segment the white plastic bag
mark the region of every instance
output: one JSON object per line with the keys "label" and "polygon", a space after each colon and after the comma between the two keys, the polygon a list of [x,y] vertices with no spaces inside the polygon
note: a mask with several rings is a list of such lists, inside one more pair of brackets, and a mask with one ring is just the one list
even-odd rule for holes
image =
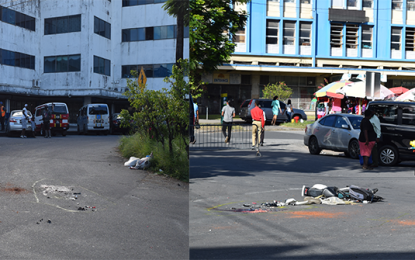
{"label": "white plastic bag", "polygon": [[130,158],[126,163],[125,161],[124,166],[129,166],[127,167],[135,166],[137,162],[139,159],[140,158],[134,157],[130,157]]}

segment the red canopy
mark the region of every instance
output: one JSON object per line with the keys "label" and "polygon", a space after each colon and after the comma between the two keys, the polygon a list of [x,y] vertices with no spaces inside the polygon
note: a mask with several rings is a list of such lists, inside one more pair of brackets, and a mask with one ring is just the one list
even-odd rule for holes
{"label": "red canopy", "polygon": [[390,90],[395,94],[399,94],[399,95],[404,93],[410,90],[404,87],[400,86],[401,87],[395,87],[388,90]]}

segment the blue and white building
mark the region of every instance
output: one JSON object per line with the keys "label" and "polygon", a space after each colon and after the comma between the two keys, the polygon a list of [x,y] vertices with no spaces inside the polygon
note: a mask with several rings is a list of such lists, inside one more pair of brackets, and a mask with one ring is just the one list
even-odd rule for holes
{"label": "blue and white building", "polygon": [[[176,35],[176,18],[169,16],[162,6],[166,0],[4,0],[0,0],[0,99],[6,106],[7,110],[21,109],[26,102],[33,109],[36,105],[48,102],[66,102],[70,110],[71,122],[75,122],[77,110],[85,104],[101,102],[109,104],[113,113],[128,107],[128,101],[122,94],[126,89],[126,79],[131,77],[130,70],[143,68],[147,77],[147,88],[158,89],[169,86],[162,80],[171,73],[171,68],[175,61]],[[184,55],[188,59],[188,31],[185,30]]]}
{"label": "blue and white building", "polygon": [[229,63],[219,67],[216,72],[204,75],[204,80],[209,83],[208,92],[201,100],[201,107],[209,107],[209,113],[219,112],[220,94],[226,93],[237,102],[237,109],[244,99],[261,97],[263,87],[268,83],[283,81],[293,89],[292,100],[296,108],[310,109],[310,102],[314,93],[325,78],[330,81],[339,80],[344,73],[357,75],[369,71],[378,71],[387,82],[382,83],[388,88],[400,86],[411,88],[415,87],[415,0],[252,0],[249,4],[237,7],[245,10],[250,14],[247,23],[233,38],[236,44],[236,49]]}

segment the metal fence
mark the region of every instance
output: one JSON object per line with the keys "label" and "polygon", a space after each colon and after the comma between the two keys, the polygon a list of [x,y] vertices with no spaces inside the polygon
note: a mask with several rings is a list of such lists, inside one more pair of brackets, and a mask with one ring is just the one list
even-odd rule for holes
{"label": "metal fence", "polygon": [[195,126],[194,131],[196,142],[190,144],[190,150],[209,149],[246,149],[252,146],[252,124],[232,124],[231,138],[229,142],[225,144],[225,138],[223,134],[223,125],[214,125],[210,124],[208,125],[200,125],[199,129]]}

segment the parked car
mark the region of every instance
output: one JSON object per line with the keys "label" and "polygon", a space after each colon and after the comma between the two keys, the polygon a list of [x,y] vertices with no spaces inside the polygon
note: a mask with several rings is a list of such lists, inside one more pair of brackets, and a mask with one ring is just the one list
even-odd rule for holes
{"label": "parked car", "polygon": [[381,165],[392,166],[397,164],[402,161],[415,160],[415,103],[411,102],[379,101],[373,101],[369,103],[368,108],[374,111],[381,123],[381,138],[378,144],[379,154],[379,161]]}
{"label": "parked car", "polygon": [[[246,121],[247,122],[252,122],[252,120],[250,112],[255,106],[255,100],[257,99],[246,99],[242,104],[240,108],[240,112],[239,114],[240,118]],[[271,99],[259,99],[260,104],[261,108],[265,111],[266,116],[266,120],[268,123],[272,121],[273,116],[272,109],[271,105],[272,101]],[[297,115],[300,119],[307,120],[307,116],[303,110],[294,108],[293,110],[292,118],[296,117]],[[288,116],[286,112],[285,111],[282,115],[281,112],[277,117],[277,123],[280,123],[285,122],[288,120]],[[280,106],[282,111],[286,110],[286,105],[284,102],[280,101]]]}
{"label": "parked car", "polygon": [[36,127],[35,131],[41,135],[44,135],[43,125],[44,125],[43,119],[42,115],[46,107],[48,107],[48,109],[51,113],[51,118],[49,124],[52,135],[56,135],[57,132],[61,133],[62,136],[66,136],[67,132],[69,128],[69,111],[67,105],[64,103],[56,102],[48,103],[40,105],[35,108],[35,123]]}
{"label": "parked car", "polygon": [[89,131],[102,132],[107,135],[110,131],[110,120],[109,109],[107,104],[89,104],[84,106],[79,110],[77,120],[77,128],[78,134],[82,133],[87,134]]}
{"label": "parked car", "polygon": [[358,140],[360,132],[360,124],[363,118],[361,115],[347,114],[331,114],[321,118],[312,124],[307,125],[305,129],[304,143],[308,148],[310,153],[315,155],[320,154],[322,149],[344,152],[346,156],[356,159],[359,158],[360,150]]}
{"label": "parked car", "polygon": [[[22,130],[22,126],[21,121],[23,118],[23,110],[12,110],[5,126],[5,131],[8,136],[10,136],[15,133],[20,134]],[[31,132],[32,130],[31,125],[31,121],[32,115],[30,111],[26,111],[29,118],[27,125],[26,132]]]}
{"label": "parked car", "polygon": [[122,119],[123,119],[120,113],[115,113],[112,115],[111,126],[110,130],[111,134],[113,134],[119,132],[123,134],[128,134],[131,128],[129,127],[122,127],[121,124]]}

